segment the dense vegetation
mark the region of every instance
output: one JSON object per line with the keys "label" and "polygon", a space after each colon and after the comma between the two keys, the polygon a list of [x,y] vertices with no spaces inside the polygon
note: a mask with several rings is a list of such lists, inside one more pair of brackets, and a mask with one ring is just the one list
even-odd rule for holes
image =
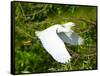
{"label": "dense vegetation", "polygon": [[[80,70],[96,69],[97,68],[96,57],[96,49],[97,45],[96,39],[97,41],[96,34],[96,26],[97,28],[96,21],[96,7],[94,6],[81,6],[57,4],[52,4],[34,3],[16,2],[14,3],[15,13],[15,70],[16,74],[21,73],[27,73],[44,72],[48,72],[61,71]],[[79,46],[72,46],[68,44],[66,44],[66,48],[71,52],[72,58],[71,62],[67,64],[62,64],[55,61],[45,50],[42,45],[40,41],[36,36],[34,32],[36,31],[34,30],[43,30],[55,24],[62,24],[68,22],[71,21],[75,23],[77,25],[71,29],[73,29],[75,31],[83,38],[84,38],[84,44]]]}

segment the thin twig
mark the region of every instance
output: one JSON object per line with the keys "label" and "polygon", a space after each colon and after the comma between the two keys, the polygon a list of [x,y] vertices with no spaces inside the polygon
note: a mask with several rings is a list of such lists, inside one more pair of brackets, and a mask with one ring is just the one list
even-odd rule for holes
{"label": "thin twig", "polygon": [[95,56],[97,54],[95,53],[91,54],[85,55],[82,55],[82,57],[88,57]]}
{"label": "thin twig", "polygon": [[80,57],[90,57],[96,55],[96,53],[89,54],[85,55],[80,55],[75,52],[67,47],[66,47],[71,55],[73,60],[74,58],[75,60],[73,64],[75,65],[77,61]]}
{"label": "thin twig", "polygon": [[68,17],[70,18],[64,18],[62,19],[71,20],[77,20],[89,23],[91,24],[96,25],[96,23],[92,21],[84,19],[85,18],[74,18]]}
{"label": "thin twig", "polygon": [[58,16],[59,19],[64,19],[62,16],[58,15],[56,14],[58,13],[56,13],[51,9],[49,9],[53,12],[51,13],[54,13],[57,17]]}
{"label": "thin twig", "polygon": [[73,58],[77,57],[79,55],[77,53],[67,47],[65,47],[69,50],[68,51],[72,57]]}
{"label": "thin twig", "polygon": [[21,3],[19,3],[19,5],[21,9],[23,17],[26,19],[26,16],[23,9],[21,5]]}
{"label": "thin twig", "polygon": [[89,23],[95,25],[96,25],[96,22],[95,22],[88,20],[87,20],[83,18],[71,18],[73,17],[63,18],[64,17],[57,15],[51,8],[51,10],[55,15],[59,17],[59,19],[72,20],[77,20]]}
{"label": "thin twig", "polygon": [[31,35],[24,31],[18,27],[16,25],[16,29],[17,29],[21,32],[25,34],[31,38],[33,38]]}
{"label": "thin twig", "polygon": [[38,11],[34,11],[34,14],[26,15],[27,16],[31,16],[39,14],[45,11],[48,5],[45,5],[42,9]]}

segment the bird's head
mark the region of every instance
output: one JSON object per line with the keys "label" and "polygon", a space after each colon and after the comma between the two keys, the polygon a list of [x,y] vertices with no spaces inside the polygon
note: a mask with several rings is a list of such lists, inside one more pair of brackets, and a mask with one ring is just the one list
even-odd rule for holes
{"label": "bird's head", "polygon": [[66,28],[61,26],[60,26],[58,27],[57,28],[57,33],[66,32],[67,32]]}
{"label": "bird's head", "polygon": [[64,24],[61,25],[67,29],[72,29],[70,28],[76,25],[72,22],[68,22]]}
{"label": "bird's head", "polygon": [[57,33],[63,32],[67,32],[71,31],[71,27],[75,26],[76,25],[72,22],[68,22],[68,23],[63,24],[58,27],[57,29]]}

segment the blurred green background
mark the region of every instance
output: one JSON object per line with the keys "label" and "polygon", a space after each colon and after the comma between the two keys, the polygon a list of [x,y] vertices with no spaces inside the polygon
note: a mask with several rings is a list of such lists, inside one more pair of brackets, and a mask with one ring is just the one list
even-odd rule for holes
{"label": "blurred green background", "polygon": [[[14,7],[12,7],[16,10],[14,11],[15,17],[14,16],[15,23],[15,72],[16,74],[23,73],[49,72],[62,71],[81,70],[88,70],[95,69],[97,68],[96,53],[97,41],[96,32],[97,32],[96,28],[97,26],[96,21],[96,17],[97,11],[96,13],[97,7],[95,6],[81,6],[62,4],[55,4],[37,3],[18,2],[15,2],[13,3]],[[34,32],[37,30],[41,31],[55,24],[62,24],[68,22],[71,21],[75,23],[77,25],[72,29],[75,31],[84,39],[84,44],[79,46],[72,46],[68,44],[65,44],[67,49],[70,51],[71,51],[72,59],[70,63],[66,64],[62,64],[55,61],[45,50],[42,45],[40,41],[36,36]]]}

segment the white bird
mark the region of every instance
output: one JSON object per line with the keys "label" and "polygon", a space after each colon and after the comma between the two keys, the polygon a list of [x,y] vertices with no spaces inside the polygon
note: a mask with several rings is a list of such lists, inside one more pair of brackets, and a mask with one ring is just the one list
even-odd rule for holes
{"label": "white bird", "polygon": [[75,26],[75,24],[71,22],[69,22],[62,25],[62,28],[63,26],[66,30],[66,32],[62,32],[58,33],[59,37],[66,43],[68,43],[72,45],[80,45],[84,43],[83,37],[82,39],[79,35],[78,37],[78,34],[74,32],[71,28],[73,26]]}
{"label": "white bird", "polygon": [[[76,34],[71,30],[71,27],[75,25],[74,23],[70,22],[67,23],[62,25],[58,24],[52,26],[42,31],[36,31],[35,33],[37,37],[38,35],[38,37],[42,43],[42,44],[45,49],[57,62],[64,63],[68,63],[71,59],[71,57],[64,44],[64,42],[69,43],[73,45],[73,44],[77,45],[75,44],[82,44],[83,43],[83,39]],[[77,39],[78,41],[78,43],[75,42],[74,39]],[[78,40],[79,39],[81,40]]]}

